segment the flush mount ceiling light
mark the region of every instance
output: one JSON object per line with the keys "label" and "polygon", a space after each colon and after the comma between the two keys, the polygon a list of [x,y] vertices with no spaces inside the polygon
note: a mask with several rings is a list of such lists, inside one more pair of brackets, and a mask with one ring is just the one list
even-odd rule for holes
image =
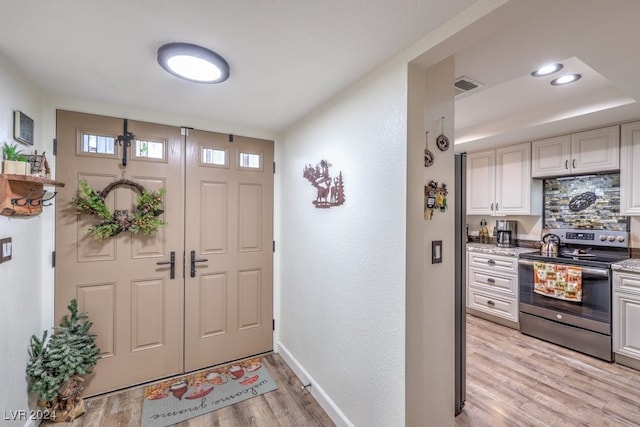
{"label": "flush mount ceiling light", "polygon": [[580,79],[582,75],[578,74],[569,74],[557,78],[551,81],[550,84],[556,86],[566,85],[574,82]]}
{"label": "flush mount ceiling light", "polygon": [[168,72],[178,77],[192,82],[203,83],[219,83],[228,79],[230,72],[229,65],[220,55],[206,48],[193,44],[176,42],[163,45],[157,50],[157,59],[159,64]]}
{"label": "flush mount ceiling light", "polygon": [[559,63],[554,63],[552,64],[547,64],[543,66],[532,72],[531,73],[532,76],[536,77],[540,77],[549,75],[554,73],[562,69],[563,65]]}

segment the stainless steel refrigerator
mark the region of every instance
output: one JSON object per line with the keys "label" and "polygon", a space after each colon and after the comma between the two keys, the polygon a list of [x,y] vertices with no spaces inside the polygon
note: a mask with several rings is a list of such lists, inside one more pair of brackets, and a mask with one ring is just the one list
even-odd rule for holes
{"label": "stainless steel refrigerator", "polygon": [[466,378],[466,262],[466,244],[467,240],[466,223],[466,153],[455,154],[455,212],[455,332],[455,416],[460,415],[465,404],[466,388],[465,384]]}

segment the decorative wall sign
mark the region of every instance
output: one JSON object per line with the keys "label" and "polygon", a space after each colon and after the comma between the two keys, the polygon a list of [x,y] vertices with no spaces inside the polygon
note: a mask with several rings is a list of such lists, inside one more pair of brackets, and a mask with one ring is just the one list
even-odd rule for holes
{"label": "decorative wall sign", "polygon": [[576,196],[571,199],[569,203],[569,210],[576,212],[584,210],[593,204],[597,199],[595,192],[587,191]]}
{"label": "decorative wall sign", "polygon": [[430,181],[428,185],[424,187],[425,202],[424,215],[424,219],[432,219],[434,211],[438,210],[442,212],[446,211],[447,207],[447,200],[446,198],[448,191],[445,184],[440,185],[434,181]]}
{"label": "decorative wall sign", "polygon": [[424,163],[425,167],[429,167],[433,165],[434,161],[434,157],[433,153],[429,150],[428,145],[428,131],[426,131],[425,134],[425,144],[424,159]]}
{"label": "decorative wall sign", "polygon": [[345,201],[344,185],[343,181],[342,172],[340,171],[338,176],[334,178],[331,177],[329,169],[332,165],[326,160],[321,160],[315,167],[309,164],[304,167],[303,173],[303,177],[306,178],[317,191],[316,199],[311,202],[317,208],[329,208],[342,205]]}
{"label": "decorative wall sign", "polygon": [[449,149],[450,143],[449,139],[444,135],[444,117],[442,117],[442,124],[441,126],[442,130],[441,134],[437,137],[436,142],[437,147],[442,151],[445,151]]}
{"label": "decorative wall sign", "polygon": [[16,110],[14,112],[14,139],[21,142],[26,144],[33,145],[34,143],[34,121],[29,117],[20,111]]}

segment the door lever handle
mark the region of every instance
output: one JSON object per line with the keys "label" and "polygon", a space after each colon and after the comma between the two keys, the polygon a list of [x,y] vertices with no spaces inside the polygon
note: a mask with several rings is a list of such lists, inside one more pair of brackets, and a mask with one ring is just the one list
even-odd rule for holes
{"label": "door lever handle", "polygon": [[209,260],[207,259],[196,259],[196,255],[195,251],[191,251],[191,262],[190,277],[195,277],[196,275],[196,265],[194,265],[198,262],[206,262]]}
{"label": "door lever handle", "polygon": [[155,263],[158,265],[165,265],[169,264],[170,266],[170,279],[175,279],[175,251],[171,251],[170,254],[170,261],[165,261]]}

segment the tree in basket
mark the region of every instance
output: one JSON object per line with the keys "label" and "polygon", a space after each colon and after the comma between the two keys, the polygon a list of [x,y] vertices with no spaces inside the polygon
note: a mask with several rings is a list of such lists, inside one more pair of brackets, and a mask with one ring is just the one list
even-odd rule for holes
{"label": "tree in basket", "polygon": [[77,300],[73,299],[68,307],[70,314],[63,317],[59,327],[54,328],[54,334],[47,339],[48,334],[45,329],[41,340],[34,334],[31,338],[29,353],[30,358],[26,371],[29,381],[29,391],[37,393],[39,397],[39,405],[45,407],[49,419],[56,422],[71,421],[85,412],[85,405],[79,394],[83,389],[84,375],[89,374],[99,359],[99,350],[95,343],[96,337],[88,332],[92,325],[86,313],[78,313],[77,306]]}

